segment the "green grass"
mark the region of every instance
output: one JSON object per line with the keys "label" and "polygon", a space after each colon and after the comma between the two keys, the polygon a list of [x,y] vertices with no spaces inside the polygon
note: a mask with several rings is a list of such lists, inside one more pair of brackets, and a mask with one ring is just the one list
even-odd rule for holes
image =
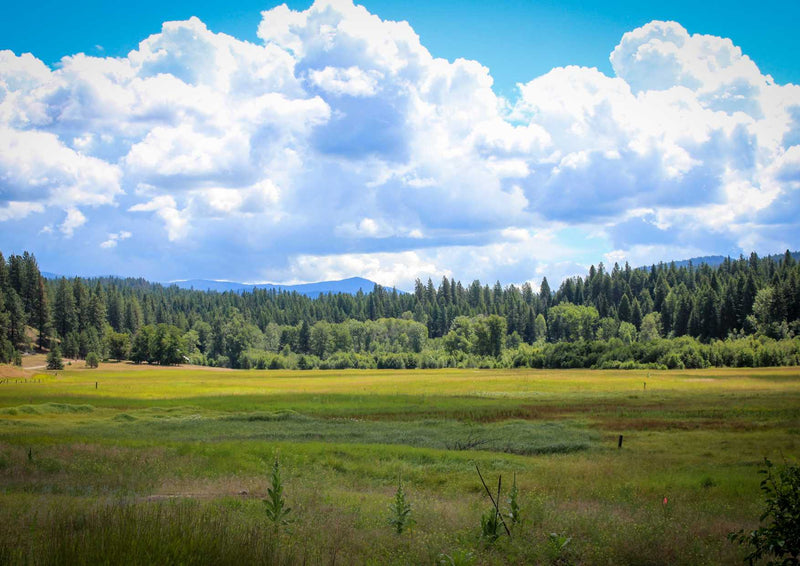
{"label": "green grass", "polygon": [[[0,521],[0,564],[116,564],[173,563],[311,563],[434,564],[443,556],[472,557],[473,563],[680,564],[741,563],[742,552],[725,539],[729,531],[756,526],[760,510],[757,468],[765,455],[776,461],[800,456],[800,371],[796,368],[662,372],[487,370],[295,372],[220,371],[179,368],[140,368],[121,365],[111,370],[71,370],[0,384]],[[474,466],[478,463],[491,485],[501,473],[506,490],[516,472],[523,518],[512,539],[489,545],[480,539],[480,515],[489,508]],[[264,520],[261,499],[267,494],[269,466],[278,454],[293,522],[276,535]],[[411,532],[396,535],[386,521],[399,473],[417,521]],[[553,532],[572,538],[561,551],[549,540]],[[625,435],[622,449],[616,448],[619,434]]]}

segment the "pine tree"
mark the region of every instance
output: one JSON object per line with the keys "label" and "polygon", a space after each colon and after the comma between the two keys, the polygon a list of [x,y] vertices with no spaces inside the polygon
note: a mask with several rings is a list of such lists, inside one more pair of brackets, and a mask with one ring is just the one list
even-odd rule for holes
{"label": "pine tree", "polygon": [[47,370],[61,370],[64,368],[63,361],[61,357],[61,353],[59,348],[57,344],[53,344],[49,353],[47,357]]}
{"label": "pine tree", "polygon": [[8,290],[6,297],[6,307],[9,317],[8,338],[15,348],[21,346],[25,346],[27,341],[25,335],[26,318],[22,301],[15,290],[12,288]]}
{"label": "pine tree", "polygon": [[40,275],[38,279],[35,307],[34,323],[38,330],[38,346],[42,350],[49,341],[50,327],[50,319],[51,315],[49,306],[49,302],[44,280]]}
{"label": "pine tree", "polygon": [[543,277],[542,284],[541,282],[539,296],[542,306],[545,311],[549,308],[552,298],[551,290],[546,277]]}
{"label": "pine tree", "polygon": [[299,331],[298,340],[298,349],[299,353],[304,354],[308,354],[310,351],[310,335],[311,337],[310,327],[307,321],[303,320],[302,324]]}
{"label": "pine tree", "polygon": [[638,299],[634,299],[632,308],[631,313],[631,323],[635,326],[638,332],[641,325],[642,319],[643,317],[641,308]]}
{"label": "pine tree", "polygon": [[67,279],[62,277],[59,281],[56,291],[53,308],[53,314],[54,326],[56,331],[60,337],[64,337],[71,332],[78,329],[77,318],[75,307],[74,296],[71,285]]}
{"label": "pine tree", "polygon": [[618,311],[618,317],[620,321],[625,322],[631,322],[632,316],[632,309],[629,297],[626,292],[622,296],[619,302]]}

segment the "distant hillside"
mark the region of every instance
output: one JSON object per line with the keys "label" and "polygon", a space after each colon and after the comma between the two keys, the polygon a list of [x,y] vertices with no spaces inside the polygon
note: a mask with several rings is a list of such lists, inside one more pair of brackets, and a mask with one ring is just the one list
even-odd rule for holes
{"label": "distant hillside", "polygon": [[[376,283],[367,279],[359,277],[346,278],[348,279],[293,285],[269,284],[246,284],[237,282],[197,279],[174,281],[160,284],[167,286],[174,285],[182,289],[192,289],[200,291],[215,291],[220,293],[229,291],[238,292],[251,291],[255,289],[272,289],[280,291],[295,292],[314,299],[321,294],[333,294],[342,293],[355,295],[360,290],[365,293],[370,293],[374,288]],[[658,262],[668,266],[673,262],[677,268],[688,267],[689,263],[696,267],[704,263],[712,267],[717,267],[725,261],[726,256],[718,255],[712,255],[673,261]],[[40,272],[45,279],[60,279],[63,275],[50,272]],[[762,258],[780,261],[785,253],[770,254]],[[800,262],[800,251],[795,251],[790,253],[796,261]],[[640,270],[649,270],[651,265],[644,265],[636,268]],[[137,278],[136,283],[147,285],[147,281]],[[114,275],[106,278],[117,279]],[[69,279],[75,275],[67,275]],[[731,257],[735,261],[738,257]],[[398,290],[401,295],[404,291]]]}
{"label": "distant hillside", "polygon": [[[65,275],[53,273],[51,272],[41,271],[41,275],[46,279],[59,279]],[[71,278],[74,276],[67,276],[65,277]]]}
{"label": "distant hillside", "polygon": [[[711,267],[716,267],[722,264],[728,256],[716,255],[697,257],[671,262],[662,262],[667,265],[674,263],[677,268],[688,267],[690,261],[693,266],[697,266],[705,263]],[[765,257],[778,261],[784,257],[784,253],[772,254]],[[800,261],[800,251],[791,252],[792,257],[796,260]],[[739,256],[731,256],[731,260],[736,260]],[[648,269],[651,267],[649,266],[642,266],[641,269]]]}
{"label": "distant hillside", "polygon": [[266,284],[246,284],[235,282],[197,279],[171,282],[168,284],[178,286],[179,288],[222,292],[231,291],[236,292],[251,291],[255,289],[262,289],[294,292],[311,297],[316,297],[320,294],[335,294],[339,293],[350,294],[356,294],[360,290],[365,293],[371,292],[375,286],[375,282],[359,277],[354,277],[336,281],[327,281],[294,285]]}
{"label": "distant hillside", "polygon": [[[346,278],[348,279],[293,285],[271,284],[267,283],[259,284],[247,284],[229,281],[220,281],[201,279],[184,280],[168,282],[159,284],[167,287],[174,285],[182,289],[192,289],[200,291],[233,292],[251,291],[255,289],[261,289],[294,292],[310,297],[315,298],[321,294],[357,294],[359,290],[366,294],[371,292],[375,287],[376,283],[370,280],[359,277]],[[45,279],[60,279],[63,275],[50,272],[40,272]],[[108,276],[99,279],[107,279],[122,280],[123,278]],[[143,280],[135,280],[146,285],[151,284]],[[67,278],[74,278],[70,274]],[[398,294],[405,292],[398,290]]]}

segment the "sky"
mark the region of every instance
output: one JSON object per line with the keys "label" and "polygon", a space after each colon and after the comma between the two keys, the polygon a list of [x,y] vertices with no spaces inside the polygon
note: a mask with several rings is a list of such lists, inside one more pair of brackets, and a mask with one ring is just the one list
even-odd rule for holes
{"label": "sky", "polygon": [[800,3],[643,2],[404,2],[335,0],[275,3],[156,2],[144,0],[133,9],[106,1],[8,6],[0,25],[0,249],[6,254],[33,251],[43,270],[64,274],[141,276],[156,281],[197,278],[292,283],[360,276],[408,290],[417,276],[520,284],[584,273],[590,264],[630,261],[633,266],[710,254],[771,253],[800,248],[800,39],[792,27],[800,15]]}

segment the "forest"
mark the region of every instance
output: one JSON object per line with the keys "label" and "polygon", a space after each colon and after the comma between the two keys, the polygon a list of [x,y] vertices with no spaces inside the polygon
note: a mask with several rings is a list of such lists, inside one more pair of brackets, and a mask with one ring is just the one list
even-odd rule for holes
{"label": "forest", "polygon": [[397,369],[464,367],[599,368],[603,369],[737,367],[800,365],[800,262],[788,251],[779,256],[726,258],[719,266],[665,263],[644,268],[592,266],[585,276],[565,279],[554,292],[545,277],[536,292],[528,282],[521,286],[459,282],[444,277],[438,285],[417,280],[413,292],[406,293],[376,285],[370,293],[323,294],[313,299],[294,292],[267,290],[222,293],[181,289],[131,278],[44,278],[33,254],[0,256],[0,362],[20,363],[25,352],[45,351],[68,360],[93,358],[165,365],[185,363],[247,369],[333,369],[356,368]]}

